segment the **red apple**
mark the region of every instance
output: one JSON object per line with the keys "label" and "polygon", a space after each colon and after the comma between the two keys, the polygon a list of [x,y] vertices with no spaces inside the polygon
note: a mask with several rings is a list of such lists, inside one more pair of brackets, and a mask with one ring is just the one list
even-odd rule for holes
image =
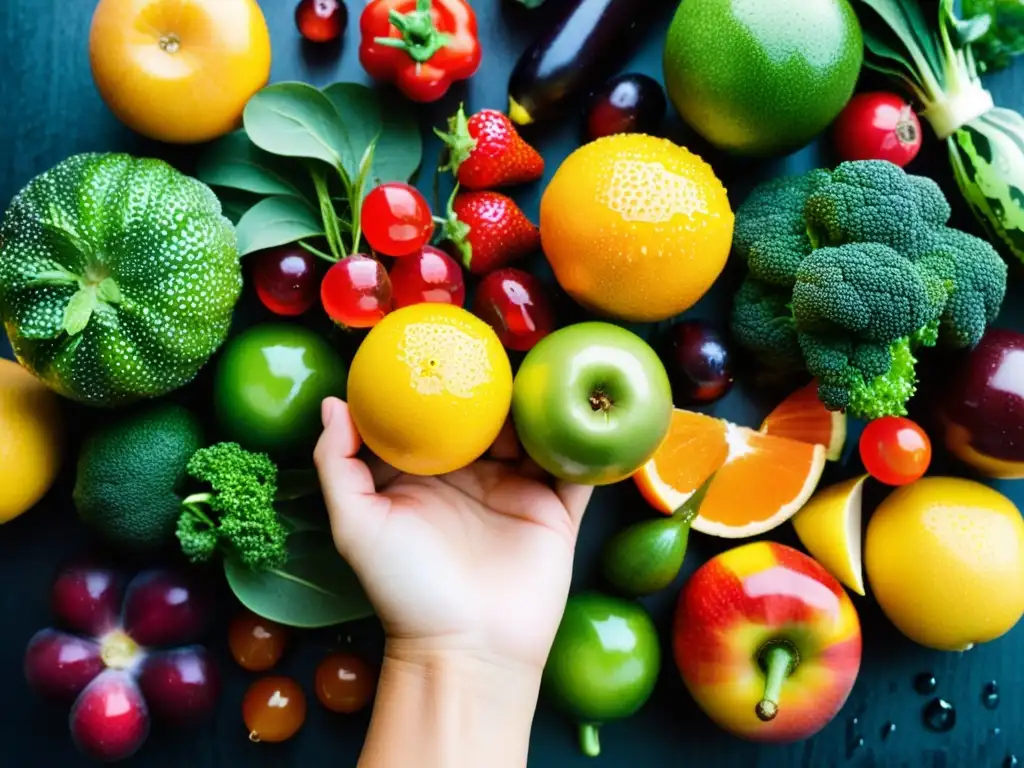
{"label": "red apple", "polygon": [[986,476],[1011,479],[1024,478],[1024,334],[1008,329],[989,329],[975,348],[968,353],[957,368],[957,373],[942,403],[940,414],[945,430],[945,445],[951,453]]}
{"label": "red apple", "polygon": [[842,708],[856,680],[861,660],[861,630],[856,610],[841,585],[814,560],[792,548],[771,542],[755,542],[726,551],[699,568],[682,589],[676,612],[673,639],[676,662],[688,690],[705,713],[720,726],[738,736],[755,741],[782,742],[808,738],[823,728]]}

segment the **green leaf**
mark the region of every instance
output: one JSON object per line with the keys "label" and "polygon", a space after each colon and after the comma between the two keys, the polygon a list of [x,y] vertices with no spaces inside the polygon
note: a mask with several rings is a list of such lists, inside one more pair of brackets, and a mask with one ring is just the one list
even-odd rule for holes
{"label": "green leaf", "polygon": [[197,177],[209,185],[222,188],[229,188],[260,195],[293,195],[299,197],[306,197],[295,177],[294,169],[290,169],[288,163],[254,145],[244,130],[238,130],[223,137],[210,145],[200,158],[197,168]]}
{"label": "green leaf", "polygon": [[120,289],[116,281],[111,277],[107,277],[100,282],[97,287],[98,294],[98,298],[108,303],[120,303],[123,299]]}
{"label": "green leaf", "polygon": [[381,182],[396,181],[408,182],[417,171],[422,161],[423,145],[421,131],[414,112],[406,100],[393,98],[382,100],[381,107],[382,128],[375,150],[373,166],[370,176],[371,188]]}
{"label": "green leaf", "polygon": [[97,305],[98,298],[96,289],[92,287],[82,287],[72,295],[65,310],[63,321],[63,328],[70,336],[74,336],[82,332],[87,325]]}
{"label": "green leaf", "polygon": [[963,14],[970,21],[974,21],[976,17],[989,17],[991,22],[984,34],[974,41],[972,46],[976,61],[982,71],[993,71],[1008,66],[1014,57],[1024,52],[1024,0],[963,0]]}
{"label": "green leaf", "polygon": [[345,138],[338,149],[342,159],[342,166],[348,179],[352,182],[358,177],[360,162],[370,144],[382,130],[382,117],[378,98],[374,91],[362,85],[354,83],[338,82],[324,88],[323,93],[335,110]]}
{"label": "green leaf", "polygon": [[348,132],[332,102],[318,89],[305,83],[285,82],[264,87],[250,99],[243,113],[244,127],[251,141],[259,148],[279,156],[308,158],[320,160],[340,169],[344,169],[344,159],[349,143]]}
{"label": "green leaf", "polygon": [[290,535],[288,540],[289,560],[282,568],[255,572],[233,558],[224,558],[224,568],[228,584],[241,603],[256,614],[288,626],[307,628],[327,627],[371,616],[373,610],[355,574],[337,552],[329,533],[301,530]]}
{"label": "green leaf", "polygon": [[238,241],[238,250],[240,257],[252,252],[296,242],[302,239],[324,235],[323,223],[316,213],[303,201],[291,196],[277,196],[264,199],[252,207],[241,217],[236,228]]}

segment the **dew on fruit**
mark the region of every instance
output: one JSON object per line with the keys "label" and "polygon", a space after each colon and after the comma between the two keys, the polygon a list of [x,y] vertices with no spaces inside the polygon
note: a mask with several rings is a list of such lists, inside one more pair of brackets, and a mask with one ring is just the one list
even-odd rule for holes
{"label": "dew on fruit", "polygon": [[954,706],[943,698],[935,698],[930,701],[923,711],[924,724],[929,729],[936,732],[949,732],[956,724],[956,712]]}
{"label": "dew on fruit", "polygon": [[882,727],[881,732],[881,738],[884,742],[896,731],[896,724],[888,720]]}
{"label": "dew on fruit", "polygon": [[932,673],[920,673],[915,678],[913,684],[915,691],[921,695],[927,695],[934,693],[937,688],[937,679]]}
{"label": "dew on fruit", "polygon": [[982,703],[985,708],[989,710],[994,710],[999,706],[1000,700],[1000,696],[997,682],[993,680],[984,685],[982,691]]}

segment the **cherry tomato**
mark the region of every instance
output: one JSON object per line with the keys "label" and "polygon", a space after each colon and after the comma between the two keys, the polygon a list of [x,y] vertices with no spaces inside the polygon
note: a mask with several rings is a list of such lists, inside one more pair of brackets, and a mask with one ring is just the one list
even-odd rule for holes
{"label": "cherry tomato", "polygon": [[377,670],[360,657],[350,653],[337,652],[327,656],[319,665],[316,671],[315,682],[316,695],[324,707],[334,712],[352,714],[366,707],[373,697],[376,686],[378,674]]}
{"label": "cherry tomato", "polygon": [[289,245],[259,252],[250,257],[254,262],[253,279],[258,297],[267,309],[276,314],[284,316],[297,316],[307,311],[316,300],[317,289],[315,256],[297,245]]}
{"label": "cherry tomato", "polygon": [[395,257],[406,256],[420,251],[429,241],[434,229],[434,223],[429,205],[421,193],[410,185],[398,182],[389,182],[380,185],[369,193],[363,203],[361,214],[362,232],[373,249],[380,254]]}
{"label": "cherry tomato", "polygon": [[350,328],[370,328],[392,310],[392,287],[386,271],[376,259],[360,254],[354,254],[332,265],[321,283],[321,300],[326,313],[335,323]]}
{"label": "cherry tomato", "polygon": [[244,697],[242,706],[244,723],[249,732],[249,739],[255,742],[280,742],[289,739],[301,728],[306,716],[306,703],[305,696],[298,684],[292,679],[284,677],[265,677],[254,682],[249,688]]}
{"label": "cherry tomato", "polygon": [[281,625],[258,616],[250,611],[242,611],[231,623],[228,634],[229,647],[233,657],[240,666],[249,671],[260,672],[268,670],[280,660],[286,644],[287,630]]}
{"label": "cherry tomato", "polygon": [[922,477],[928,468],[932,452],[930,440],[922,428],[912,420],[902,417],[890,416],[873,420],[866,427],[860,436],[859,451],[864,467],[872,477],[885,484],[895,486],[908,484]]}
{"label": "cherry tomato", "polygon": [[346,25],[348,17],[347,8],[342,0],[301,0],[295,9],[295,23],[301,35],[312,42],[323,43],[333,41],[340,36]]}
{"label": "cherry tomato", "polygon": [[433,246],[426,245],[416,254],[397,260],[389,273],[392,286],[395,309],[419,303],[446,303],[462,307],[465,299],[465,288],[462,270],[458,263],[443,251]]}
{"label": "cherry tomato", "polygon": [[834,145],[841,160],[859,160],[868,159],[887,160],[901,167],[911,162],[919,151],[922,141],[922,130],[917,116],[909,104],[898,95],[884,92],[869,92],[854,96],[835,121],[833,132]]}

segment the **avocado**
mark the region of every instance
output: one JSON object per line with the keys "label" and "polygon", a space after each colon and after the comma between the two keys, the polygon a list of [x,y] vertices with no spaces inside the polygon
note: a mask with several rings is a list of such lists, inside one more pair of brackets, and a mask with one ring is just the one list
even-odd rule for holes
{"label": "avocado", "polygon": [[84,442],[79,455],[73,497],[79,516],[113,545],[130,553],[145,554],[158,550],[173,539],[180,510],[181,490],[186,478],[185,468],[190,458],[203,444],[202,428],[197,418],[184,407],[171,403],[159,403],[135,410],[117,421],[99,428]]}

